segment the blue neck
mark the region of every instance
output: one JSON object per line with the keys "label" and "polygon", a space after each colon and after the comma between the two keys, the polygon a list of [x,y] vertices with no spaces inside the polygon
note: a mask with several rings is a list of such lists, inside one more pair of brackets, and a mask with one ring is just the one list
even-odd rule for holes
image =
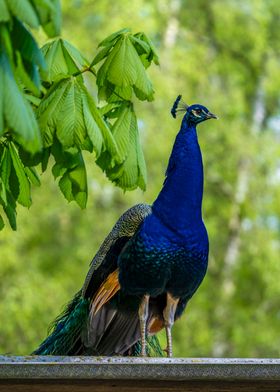
{"label": "blue neck", "polygon": [[177,135],[169,162],[163,187],[159,195],[153,205],[153,212],[159,217],[162,222],[176,231],[185,234],[196,229],[201,227],[202,221],[201,209],[203,193],[203,166],[201,153],[197,138],[196,126],[187,122],[184,117],[180,131]]}

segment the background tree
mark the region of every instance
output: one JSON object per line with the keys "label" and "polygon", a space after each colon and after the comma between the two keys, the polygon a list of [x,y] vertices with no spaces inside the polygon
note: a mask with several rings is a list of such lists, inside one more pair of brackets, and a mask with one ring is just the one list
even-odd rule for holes
{"label": "background tree", "polygon": [[[148,185],[145,194],[138,190],[124,194],[106,180],[97,166],[91,164],[92,157],[88,152],[83,153],[88,168],[88,208],[82,211],[73,204],[66,206],[48,171],[42,178],[42,187],[33,191],[33,204],[29,212],[19,206],[19,229],[14,234],[7,229],[1,233],[0,291],[3,299],[0,304],[1,329],[0,334],[0,351],[21,354],[30,352],[45,335],[50,320],[56,316],[63,305],[81,286],[91,258],[117,218],[128,206],[143,201],[152,203],[161,186],[167,161],[179,124],[171,118],[169,111],[178,93],[182,93],[187,103],[202,102],[219,116],[220,120],[200,129],[199,136],[204,158],[205,174],[204,217],[210,237],[210,260],[208,274],[198,293],[189,304],[190,308],[174,328],[175,354],[183,356],[240,356],[279,357],[279,335],[280,324],[279,203],[279,83],[279,9],[277,1],[222,1],[210,1],[161,0],[113,3],[108,1],[73,0],[62,2],[63,24],[63,36],[78,47],[88,58],[96,56],[95,48],[106,35],[122,28],[129,20],[134,31],[144,31],[153,41],[161,57],[161,67],[152,67],[149,72],[157,93],[155,101],[148,104],[135,102],[139,131],[146,157],[148,172]],[[94,91],[92,84],[87,84],[89,91]]]}

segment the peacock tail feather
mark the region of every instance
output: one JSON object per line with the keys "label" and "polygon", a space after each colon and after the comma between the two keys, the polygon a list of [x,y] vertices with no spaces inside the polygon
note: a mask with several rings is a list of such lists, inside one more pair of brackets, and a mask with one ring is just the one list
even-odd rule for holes
{"label": "peacock tail feather", "polygon": [[72,355],[76,353],[72,351],[77,351],[77,346],[80,339],[81,333],[86,324],[89,312],[89,300],[82,297],[80,290],[74,297],[71,302],[68,303],[63,313],[56,318],[50,328],[50,334],[42,343],[37,350],[32,353],[38,355]]}
{"label": "peacock tail feather", "polygon": [[[147,346],[146,348],[147,356],[150,357],[165,357],[164,352],[161,347],[158,337],[155,335],[151,336],[147,336],[146,338],[146,342]],[[141,356],[141,347],[142,349],[141,341],[139,341],[133,346],[132,355],[132,356],[139,357]]]}

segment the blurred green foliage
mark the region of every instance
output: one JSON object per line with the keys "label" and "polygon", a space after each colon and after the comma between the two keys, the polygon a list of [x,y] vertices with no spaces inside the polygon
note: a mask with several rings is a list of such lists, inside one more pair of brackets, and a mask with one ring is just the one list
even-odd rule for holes
{"label": "blurred green foliage", "polygon": [[205,187],[203,213],[210,239],[210,256],[208,273],[202,285],[189,304],[183,317],[174,327],[175,356],[278,357],[280,344],[280,288],[279,283],[280,217],[280,131],[279,103],[280,79],[279,66],[280,32],[279,28],[280,12],[278,0],[227,0],[223,1],[147,0],[113,2],[106,0],[63,0],[63,36],[71,42],[90,58],[95,57],[97,44],[107,35],[130,24],[134,31],[145,31],[155,44],[161,58],[161,67],[148,70],[156,92],[154,103],[136,105],[139,129],[148,169],[147,191],[143,194],[139,190],[125,194],[110,184],[95,164],[90,154],[85,154],[88,171],[89,198],[87,209],[82,211],[74,205],[67,205],[48,172],[42,178],[42,187],[34,189],[33,204],[28,212],[20,207],[18,214],[19,228],[17,232],[6,230],[1,232],[0,292],[0,353],[25,354],[31,352],[46,335],[47,327],[63,306],[81,286],[91,259],[116,220],[125,209],[137,202],[152,202],[161,188],[164,172],[174,139],[181,123],[170,118],[170,109],[176,96],[181,92],[187,103],[202,103],[220,117],[220,121],[203,123],[199,128],[199,137],[204,159],[205,175]]}

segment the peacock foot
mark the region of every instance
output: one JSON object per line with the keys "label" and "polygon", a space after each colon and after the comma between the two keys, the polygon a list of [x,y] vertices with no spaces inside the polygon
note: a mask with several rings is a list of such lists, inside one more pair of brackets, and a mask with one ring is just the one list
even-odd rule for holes
{"label": "peacock foot", "polygon": [[141,344],[141,356],[144,357],[147,355],[146,352],[146,335],[147,323],[149,307],[149,300],[150,296],[145,294],[140,304],[138,312],[140,324]]}
{"label": "peacock foot", "polygon": [[174,321],[175,314],[178,302],[179,302],[179,298],[173,298],[171,294],[167,292],[167,303],[165,308],[163,312],[164,323],[166,332],[167,343],[167,347],[165,351],[167,352],[167,357],[171,357],[173,356],[172,343],[172,334],[171,332]]}

